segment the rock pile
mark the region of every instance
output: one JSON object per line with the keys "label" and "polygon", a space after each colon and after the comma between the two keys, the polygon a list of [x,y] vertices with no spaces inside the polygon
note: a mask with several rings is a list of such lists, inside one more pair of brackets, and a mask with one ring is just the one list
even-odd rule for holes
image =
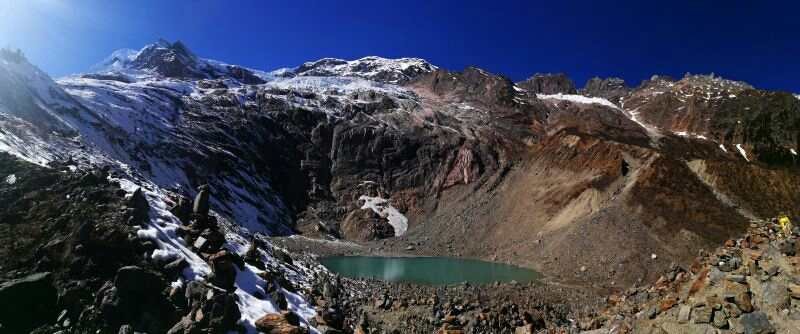
{"label": "rock pile", "polygon": [[796,228],[792,231],[782,229],[775,218],[763,221],[753,221],[743,238],[729,240],[713,252],[701,251],[695,261],[686,269],[676,265],[668,274],[663,276],[652,286],[630,288],[623,294],[609,296],[606,307],[598,312],[595,317],[587,317],[577,322],[580,330],[594,330],[593,333],[614,333],[635,330],[652,333],[714,333],[718,332],[751,333],[797,332],[800,328],[800,270],[797,266],[800,260],[796,255],[795,240],[800,231]]}
{"label": "rock pile", "polygon": [[[205,328],[217,332],[227,332],[233,330],[244,330],[240,323],[241,313],[237,305],[236,286],[236,275],[245,268],[246,263],[266,271],[258,275],[268,283],[264,288],[268,295],[257,298],[269,298],[283,311],[279,314],[267,314],[257,320],[255,324],[257,330],[266,333],[276,333],[297,334],[308,333],[308,328],[301,326],[299,316],[288,310],[288,302],[280,288],[296,291],[289,280],[279,271],[273,268],[267,268],[258,250],[258,244],[254,239],[244,258],[235,252],[224,247],[225,239],[215,216],[209,214],[211,193],[208,185],[201,185],[190,207],[186,198],[180,198],[170,211],[187,224],[178,230],[178,234],[190,245],[192,250],[208,262],[212,272],[207,278],[207,283],[191,282],[183,286],[171,287],[170,299],[189,312],[169,330],[170,334],[187,333],[194,333]],[[291,257],[277,250],[274,257],[279,261],[291,264]],[[165,266],[174,268],[173,272],[184,265],[177,261]]]}

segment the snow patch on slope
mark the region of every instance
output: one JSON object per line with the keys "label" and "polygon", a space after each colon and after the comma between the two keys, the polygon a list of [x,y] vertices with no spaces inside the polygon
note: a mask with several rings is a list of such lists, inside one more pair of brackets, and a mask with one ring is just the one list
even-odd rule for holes
{"label": "snow patch on slope", "polygon": [[545,99],[564,100],[578,103],[587,104],[598,104],[612,108],[619,109],[616,105],[607,100],[603,98],[597,97],[587,97],[582,95],[566,94],[558,93],[549,95],[543,94],[536,94],[537,98],[541,99]]}
{"label": "snow patch on slope", "polygon": [[[152,254],[152,259],[162,261],[172,261],[182,257],[190,264],[173,285],[183,285],[190,281],[204,281],[211,269],[207,262],[194,253],[183,239],[177,235],[176,231],[182,224],[168,209],[164,200],[166,193],[152,184],[148,184],[141,189],[151,208],[149,220],[136,232],[139,237],[148,238],[154,241],[158,247]],[[270,313],[280,313],[280,309],[277,304],[268,297],[257,298],[253,295],[269,296],[263,287],[267,286],[267,282],[258,276],[261,270],[246,263],[244,270],[237,269],[235,285],[238,305],[242,316],[242,322],[248,333],[256,333],[255,322],[258,318]],[[308,324],[307,319],[316,315],[314,308],[299,295],[280,288],[287,300],[289,310],[293,311],[299,315],[302,324],[309,327],[312,333],[320,333]],[[247,251],[247,245],[246,238],[236,233],[227,233],[225,247],[232,251],[242,255]],[[139,186],[130,180],[124,179],[114,179],[120,182],[120,187],[126,191],[130,197]],[[291,271],[267,255],[261,250],[261,258],[272,267],[282,267],[286,271]],[[295,272],[288,272],[292,280],[301,284],[307,279]]]}
{"label": "snow patch on slope", "polygon": [[273,80],[263,85],[266,87],[272,87],[284,89],[305,90],[322,93],[326,93],[334,95],[339,94],[347,94],[355,92],[360,92],[372,90],[393,94],[412,94],[407,90],[394,85],[381,83],[361,78],[329,76],[301,76],[303,77],[283,78]]}
{"label": "snow patch on slope", "polygon": [[388,203],[388,199],[384,199],[379,197],[373,197],[362,195],[359,199],[365,202],[361,208],[362,209],[372,209],[372,210],[388,220],[389,224],[393,226],[395,231],[395,236],[401,236],[407,231],[408,225],[408,219],[395,208]]}
{"label": "snow patch on slope", "polygon": [[750,161],[748,157],[747,156],[746,152],[742,146],[742,144],[736,144],[736,147],[740,153],[745,159],[745,160],[749,162]]}
{"label": "snow patch on slope", "polygon": [[133,60],[139,55],[139,51],[128,49],[121,49],[114,52],[103,61],[88,68],[86,72],[97,73],[107,71],[121,71],[131,67]]}

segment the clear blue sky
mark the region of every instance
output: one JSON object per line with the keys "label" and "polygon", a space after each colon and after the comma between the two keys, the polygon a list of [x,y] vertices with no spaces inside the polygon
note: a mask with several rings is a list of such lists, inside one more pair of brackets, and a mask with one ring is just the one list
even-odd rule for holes
{"label": "clear blue sky", "polygon": [[566,72],[580,87],[592,76],[619,76],[634,86],[654,73],[680,77],[685,73],[714,73],[728,78],[746,81],[760,88],[800,92],[800,5],[795,1],[664,1],[670,4],[653,4],[648,1],[632,1],[626,4],[601,4],[597,1],[409,1],[376,0],[372,1],[192,1],[150,0],[128,1],[0,0],[0,44],[22,48],[32,62],[54,77],[83,70],[121,48],[138,49],[163,37],[172,41],[179,39],[200,56],[262,70],[296,66],[306,61],[327,57],[351,59],[369,55],[388,57],[420,57],[446,69],[458,70],[474,65],[519,81],[536,72]]}

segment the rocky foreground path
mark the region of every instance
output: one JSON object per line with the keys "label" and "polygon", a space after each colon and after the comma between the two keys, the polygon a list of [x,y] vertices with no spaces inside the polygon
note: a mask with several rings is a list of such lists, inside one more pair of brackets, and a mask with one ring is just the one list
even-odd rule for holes
{"label": "rocky foreground path", "polygon": [[800,333],[800,279],[798,268],[799,258],[796,253],[795,236],[799,235],[797,228],[787,234],[775,218],[770,220],[752,222],[746,234],[739,239],[727,241],[725,245],[713,251],[700,251],[697,258],[688,269],[673,265],[673,270],[660,278],[654,285],[629,289],[623,294],[608,296],[606,305],[592,317],[583,317],[577,320],[577,327],[594,334],[613,333]]}

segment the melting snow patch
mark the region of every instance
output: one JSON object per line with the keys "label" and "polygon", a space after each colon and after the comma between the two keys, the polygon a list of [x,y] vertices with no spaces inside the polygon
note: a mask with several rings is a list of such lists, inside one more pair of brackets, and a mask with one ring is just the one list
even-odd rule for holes
{"label": "melting snow patch", "polygon": [[722,143],[721,145],[720,143],[719,147],[725,152],[727,152],[727,150]]}
{"label": "melting snow patch", "polygon": [[597,97],[587,97],[582,95],[578,95],[566,94],[559,93],[557,94],[548,95],[542,94],[537,94],[537,98],[542,99],[546,99],[565,100],[585,104],[598,104],[606,106],[617,109],[619,109],[616,105],[605,99]]}
{"label": "melting snow patch", "polygon": [[736,146],[742,156],[749,162],[751,160],[749,160],[745,151],[742,147],[741,144],[736,144]]}
{"label": "melting snow patch", "polygon": [[15,175],[16,174],[11,174],[5,178],[5,182],[10,185],[12,185],[16,183],[17,179]]}
{"label": "melting snow patch", "polygon": [[679,136],[686,136],[688,135],[687,132],[686,132],[680,131],[682,132],[676,132],[675,134]]}
{"label": "melting snow patch", "polygon": [[369,208],[388,220],[390,225],[394,226],[395,236],[401,236],[407,231],[408,223],[408,219],[395,208],[389,204],[387,199],[362,195],[358,200],[364,200],[365,202],[361,209],[365,209]]}
{"label": "melting snow patch", "polygon": [[794,149],[790,149],[790,151],[793,155],[797,155],[797,153]]}

